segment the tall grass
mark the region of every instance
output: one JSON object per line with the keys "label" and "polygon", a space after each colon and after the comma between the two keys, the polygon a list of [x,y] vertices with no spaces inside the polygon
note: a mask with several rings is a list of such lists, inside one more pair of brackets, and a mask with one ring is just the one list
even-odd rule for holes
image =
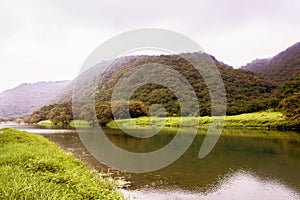
{"label": "tall grass", "polygon": [[90,170],[81,162],[71,155],[64,152],[54,144],[42,137],[24,132],[11,129],[2,129],[0,132],[0,199],[73,199],[101,199],[114,200],[123,199],[122,195],[115,190],[115,184],[103,178],[97,173]]}

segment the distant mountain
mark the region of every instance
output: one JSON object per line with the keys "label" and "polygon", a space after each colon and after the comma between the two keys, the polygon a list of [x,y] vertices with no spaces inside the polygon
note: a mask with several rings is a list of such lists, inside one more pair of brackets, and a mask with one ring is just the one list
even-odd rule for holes
{"label": "distant mountain", "polygon": [[256,59],[242,67],[241,67],[242,69],[255,72],[257,74],[262,74],[265,69],[265,67],[269,65],[271,60],[271,58],[266,58],[264,59]]}
{"label": "distant mountain", "polygon": [[0,117],[4,118],[8,118],[21,116],[26,115],[32,112],[42,106],[46,104],[51,102],[52,99],[62,92],[63,88],[70,82],[68,81],[59,81],[57,82],[42,82],[31,84],[25,83],[20,85],[15,88],[5,91],[0,94]]}
{"label": "distant mountain", "polygon": [[258,75],[280,83],[282,83],[293,77],[297,76],[300,72],[300,42],[299,42],[280,53],[274,57],[269,59],[259,59],[255,60],[248,64],[240,68],[246,70],[251,71]]}

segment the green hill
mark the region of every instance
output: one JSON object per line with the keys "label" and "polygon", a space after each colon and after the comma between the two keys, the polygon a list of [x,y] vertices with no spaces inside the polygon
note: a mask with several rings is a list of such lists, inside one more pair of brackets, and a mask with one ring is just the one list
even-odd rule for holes
{"label": "green hill", "polygon": [[[266,105],[262,105],[262,101],[269,97],[274,89],[276,88],[276,84],[266,79],[257,76],[250,72],[232,68],[216,60],[215,58],[205,54],[199,53],[190,53],[183,56],[195,61],[202,71],[208,70],[206,61],[206,57],[209,56],[215,64],[219,70],[224,83],[227,96],[227,101],[228,105],[227,110],[227,114],[232,115],[247,112],[252,112],[262,109],[260,108]],[[210,98],[208,89],[202,77],[193,66],[179,55],[162,55],[160,56],[144,56],[126,57],[115,61],[103,77],[97,92],[97,99],[101,101],[110,101],[112,90],[118,81],[125,73],[138,66],[148,63],[154,63],[168,66],[182,74],[191,85],[198,98],[200,110],[200,115],[210,115]],[[147,106],[160,103],[164,105],[169,115],[179,115],[180,109],[177,99],[170,89],[155,84],[148,84],[139,88],[133,93],[132,98],[136,100],[141,101]],[[161,78],[166,78],[169,76],[166,72],[162,71],[156,74]]]}
{"label": "green hill", "polygon": [[[82,81],[78,90],[81,95],[79,99],[84,102],[85,97],[96,94],[96,109],[98,118],[102,116],[111,98],[112,92],[117,82],[128,72],[142,65],[149,63],[153,63],[153,68],[160,65],[164,65],[180,73],[188,82],[191,86],[197,97],[200,113],[195,112],[185,113],[185,115],[210,115],[210,109],[211,105],[210,98],[210,94],[206,85],[198,71],[186,60],[183,57],[193,61],[201,70],[209,74],[210,69],[207,59],[211,60],[218,69],[223,80],[226,92],[227,102],[227,114],[232,115],[263,110],[269,107],[269,98],[277,86],[274,82],[258,76],[251,72],[239,69],[234,69],[220,62],[213,57],[207,54],[196,52],[198,53],[192,53],[177,55],[143,56],[131,56],[119,58],[112,61],[106,71],[102,74],[97,73],[100,67],[108,63],[102,63],[91,68],[79,76],[75,81]],[[136,106],[142,110],[141,106],[147,108],[154,104],[161,104],[165,107],[167,114],[171,116],[180,115],[180,108],[179,101],[171,90],[161,85],[152,83],[141,86],[132,94],[131,99],[141,103]],[[28,122],[34,115],[36,119],[43,120],[55,115],[55,113],[69,113],[70,103],[72,91],[70,86],[69,89],[60,94],[56,104],[42,108],[31,115],[27,120]],[[92,105],[86,104],[78,115],[87,120],[91,120],[90,112]],[[167,79],[171,76],[168,71],[163,71],[156,72],[157,78]],[[194,105],[188,105],[190,102],[184,102],[184,106],[194,108]],[[140,74],[141,78],[145,79],[149,78],[147,74]],[[190,96],[190,93],[186,91],[181,91],[182,95]],[[182,84],[180,80],[177,82],[172,82],[171,85]],[[213,84],[214,79],[209,78],[210,84]],[[91,87],[96,80],[96,88]],[[73,118],[69,116],[67,122]],[[128,81],[134,81],[129,77]],[[66,108],[64,112],[60,109]],[[214,89],[218,89],[218,84]]]}

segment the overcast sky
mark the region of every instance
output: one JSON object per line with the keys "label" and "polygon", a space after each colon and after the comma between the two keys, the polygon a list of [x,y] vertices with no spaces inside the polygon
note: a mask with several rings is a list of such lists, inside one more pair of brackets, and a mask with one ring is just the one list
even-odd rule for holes
{"label": "overcast sky", "polygon": [[0,92],[6,89],[12,88],[24,82],[50,81],[72,79],[76,76],[82,63],[92,50],[109,38],[122,32],[140,28],[160,28],[169,29],[184,34],[198,43],[208,53],[214,55],[217,59],[235,67],[242,65],[256,58],[261,58],[273,56],[300,40],[300,0],[294,0],[213,0],[153,0],[149,1],[135,0],[58,0],[0,0]]}

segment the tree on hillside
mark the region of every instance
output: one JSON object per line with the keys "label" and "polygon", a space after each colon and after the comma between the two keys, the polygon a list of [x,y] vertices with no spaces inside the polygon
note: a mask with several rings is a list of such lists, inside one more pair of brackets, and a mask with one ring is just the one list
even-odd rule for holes
{"label": "tree on hillside", "polygon": [[297,93],[293,95],[286,98],[282,101],[282,112],[284,115],[288,120],[300,122],[300,93]]}
{"label": "tree on hillside", "polygon": [[279,87],[279,91],[277,95],[281,102],[280,104],[282,113],[288,120],[300,122],[300,75],[298,75],[298,76],[291,79],[286,82]]}
{"label": "tree on hillside", "polygon": [[67,127],[70,125],[70,122],[73,118],[71,102],[66,102],[68,103],[61,104],[60,106],[52,108],[48,116],[48,119],[52,121],[54,124],[55,125],[59,125],[57,124],[62,123],[62,126]]}
{"label": "tree on hillside", "polygon": [[111,102],[114,106],[113,105],[113,110],[112,110],[110,102],[100,103],[96,104],[96,108],[95,108],[97,116],[98,121],[101,126],[105,125],[115,117],[119,119],[126,118],[126,114],[125,114],[128,109],[130,116],[130,117],[134,118],[147,115],[147,109],[143,103],[139,101],[134,100],[130,100],[128,104],[124,101]]}

